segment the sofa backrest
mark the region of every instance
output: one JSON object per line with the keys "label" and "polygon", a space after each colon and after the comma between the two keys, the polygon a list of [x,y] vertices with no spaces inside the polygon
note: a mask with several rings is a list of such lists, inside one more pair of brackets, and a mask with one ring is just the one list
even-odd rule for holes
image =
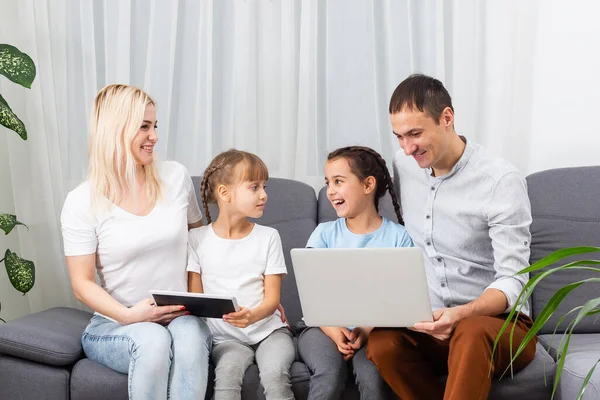
{"label": "sofa backrest", "polygon": [[[527,177],[528,190],[531,203],[533,220],[531,228],[532,237],[530,262],[534,263],[550,253],[561,248],[575,246],[600,246],[600,166],[555,169],[535,173]],[[532,295],[533,317],[537,317],[552,296],[566,284],[590,277],[600,277],[600,274],[589,271],[571,269],[553,274],[540,282]],[[540,333],[552,333],[560,317],[575,307],[583,305],[587,300],[600,296],[600,284],[588,284],[581,285],[568,296]],[[600,332],[600,323],[594,323],[596,317],[592,316],[581,322],[574,332]],[[569,258],[564,263],[580,259],[600,259],[600,253],[591,254]],[[561,325],[557,332],[563,332],[568,322],[574,318],[577,313],[573,313]]]}
{"label": "sofa backrest", "polygon": [[[288,274],[282,281],[281,302],[285,308],[286,314],[291,326],[295,326],[296,322],[303,316],[299,300],[293,268],[290,257],[290,249],[295,248],[304,248],[310,235],[316,226],[317,216],[317,203],[314,188],[298,181],[278,178],[270,178],[267,187],[268,200],[263,216],[255,222],[277,229],[281,237]],[[202,177],[192,177],[197,197],[201,206],[200,186]],[[214,205],[210,205],[209,209],[213,222],[218,215],[218,208]]]}
{"label": "sofa backrest", "polygon": [[[337,219],[337,215],[330,201],[328,200],[325,186],[319,191],[318,198],[318,223],[331,221]],[[394,210],[392,200],[388,192],[380,199],[379,206],[379,213],[383,216],[394,222],[397,222],[397,218]]]}

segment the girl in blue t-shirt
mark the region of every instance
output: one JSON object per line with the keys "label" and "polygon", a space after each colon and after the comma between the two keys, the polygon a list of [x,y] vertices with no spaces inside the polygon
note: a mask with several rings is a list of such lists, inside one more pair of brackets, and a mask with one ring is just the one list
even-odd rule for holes
{"label": "girl in blue t-shirt", "polygon": [[[337,213],[338,220],[319,224],[309,239],[306,247],[321,248],[406,247],[414,246],[403,224],[400,208],[390,175],[385,162],[379,153],[368,147],[352,146],[338,149],[329,154],[325,167],[325,181],[327,188],[327,196]],[[339,399],[344,389],[348,370],[347,362],[352,362],[356,383],[360,392],[361,399],[385,399],[392,396],[391,391],[379,374],[375,366],[366,356],[366,343],[372,327],[307,327],[301,331],[298,341],[299,356],[309,368],[311,373],[308,399]],[[379,215],[378,207],[380,199],[385,195],[386,191],[390,192],[398,223],[389,220]]]}

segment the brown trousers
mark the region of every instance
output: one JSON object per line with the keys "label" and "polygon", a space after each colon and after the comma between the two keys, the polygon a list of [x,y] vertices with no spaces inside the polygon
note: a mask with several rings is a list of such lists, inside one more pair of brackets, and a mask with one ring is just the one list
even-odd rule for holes
{"label": "brown trousers", "polygon": [[[494,341],[507,316],[504,314],[496,317],[478,316],[466,318],[458,323],[450,339],[444,341],[436,339],[429,335],[402,328],[376,328],[370,333],[367,350],[367,356],[377,367],[383,378],[402,400],[433,400],[437,399],[452,400],[487,399],[491,386],[493,377],[501,375],[509,365],[511,360],[509,336],[513,324],[510,325],[502,336],[495,353],[490,370],[491,355]],[[534,322],[529,317],[521,314],[515,328],[513,340],[513,355]],[[513,371],[517,372],[529,364],[535,356],[537,339],[533,339],[526,347],[513,364]],[[447,373],[448,377],[445,386],[440,378]],[[510,371],[503,377],[510,380]]]}

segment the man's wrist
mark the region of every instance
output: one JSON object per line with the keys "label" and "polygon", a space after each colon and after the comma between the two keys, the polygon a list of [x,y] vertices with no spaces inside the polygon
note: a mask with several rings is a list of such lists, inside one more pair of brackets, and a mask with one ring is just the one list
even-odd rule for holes
{"label": "man's wrist", "polygon": [[472,307],[468,304],[467,304],[455,307],[456,313],[457,311],[458,318],[457,322],[470,316],[471,316],[472,312]]}

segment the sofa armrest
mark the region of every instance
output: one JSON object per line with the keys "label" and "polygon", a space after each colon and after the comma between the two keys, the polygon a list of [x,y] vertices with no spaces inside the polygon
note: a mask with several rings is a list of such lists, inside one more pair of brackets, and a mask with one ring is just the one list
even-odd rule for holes
{"label": "sofa armrest", "polygon": [[0,325],[0,353],[45,364],[60,366],[72,365],[83,356],[81,341],[82,334],[92,315],[87,312],[71,308],[59,307],[32,314]]}

